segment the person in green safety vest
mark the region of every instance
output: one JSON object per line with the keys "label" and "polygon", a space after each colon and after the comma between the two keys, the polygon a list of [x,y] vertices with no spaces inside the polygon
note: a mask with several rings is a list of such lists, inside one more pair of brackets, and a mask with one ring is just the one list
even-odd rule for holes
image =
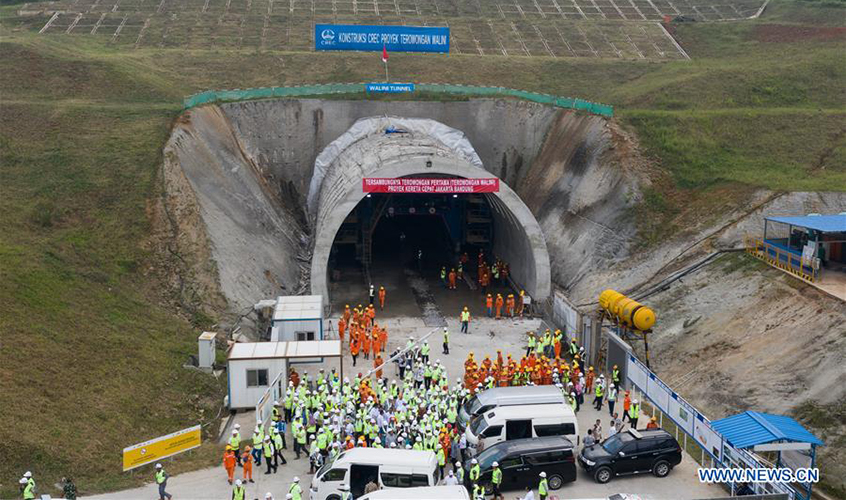
{"label": "person in green safety vest", "polygon": [[448,327],[444,327],[443,332],[443,354],[448,355],[449,355],[449,334]]}
{"label": "person in green safety vest", "polygon": [[428,343],[428,341],[424,341],[423,344],[420,349],[420,354],[422,358],[423,364],[428,363],[429,359],[430,347]]}
{"label": "person in green safety vest", "polygon": [[341,495],[340,500],[352,500],[352,495],[349,491],[349,489],[345,483],[341,483],[339,486],[339,490],[341,491]]}
{"label": "person in green safety vest", "polygon": [[473,495],[472,500],[484,500],[484,489],[478,484],[473,484]]}
{"label": "person in green safety vest", "polygon": [[443,287],[446,288],[448,287],[447,282],[447,272],[445,267],[442,267],[441,271],[440,272],[440,277]]}
{"label": "person in green safety vest", "polygon": [[446,457],[443,446],[437,446],[437,451],[436,455],[438,463],[439,478],[444,478],[444,471],[446,463]]}
{"label": "person in green safety vest", "polygon": [[274,425],[280,420],[281,416],[280,407],[280,403],[277,401],[273,401],[272,413],[271,418],[273,425]]}
{"label": "person in green safety vest", "polygon": [[35,483],[33,478],[31,472],[27,471],[24,476],[19,482],[24,500],[35,500]]}
{"label": "person in green safety vest", "polygon": [[461,312],[460,316],[461,326],[461,333],[469,334],[469,324],[471,316],[468,307],[465,306]]}
{"label": "person in green safety vest", "polygon": [[542,472],[539,474],[540,478],[540,482],[538,488],[539,500],[547,500],[548,496],[548,485],[546,477],[546,472]]}
{"label": "person in green safety vest", "polygon": [[614,382],[615,386],[620,387],[620,373],[617,364],[613,365],[612,374],[612,381]]}
{"label": "person in green safety vest", "polygon": [[594,408],[598,411],[600,411],[602,407],[603,400],[604,394],[604,389],[605,389],[603,384],[600,379],[597,383],[595,389],[595,398],[593,404]]}
{"label": "person in green safety vest", "polygon": [[572,339],[570,344],[569,347],[569,352],[571,356],[573,356],[577,355],[579,351],[578,346],[576,342],[576,339]]}
{"label": "person in green safety vest", "polygon": [[568,401],[572,408],[574,412],[576,412],[577,406],[576,396],[575,392],[571,392],[568,396]]}
{"label": "person in green safety vest", "polygon": [[246,488],[242,485],[242,481],[240,479],[235,481],[235,485],[232,492],[231,500],[246,500]]}
{"label": "person in green safety vest", "polygon": [[502,472],[499,466],[498,462],[494,461],[492,464],[493,469],[492,474],[492,485],[493,495],[494,499],[505,500],[500,490],[501,485],[502,481]]}
{"label": "person in green safety vest", "polygon": [[272,437],[272,441],[274,449],[274,470],[278,467],[279,462],[281,458],[282,465],[286,465],[287,461],[282,453],[284,442],[282,433],[278,431],[276,427],[273,427],[271,433]]}
{"label": "person in green safety vest", "polygon": [[464,469],[460,461],[456,461],[454,469],[455,475],[458,481],[458,484],[463,485],[464,483]]}
{"label": "person in green safety vest", "polygon": [[301,452],[305,452],[307,437],[306,430],[300,422],[295,431],[295,447],[296,459],[300,459]]}
{"label": "person in green safety vest", "polygon": [[637,424],[639,416],[640,410],[639,400],[634,399],[630,408],[629,414],[630,424],[632,429],[637,429]]}
{"label": "person in green safety vest", "polygon": [[289,489],[288,495],[290,493],[292,500],[302,500],[302,489],[299,483],[300,478],[296,476],[293,478],[293,482]]}
{"label": "person in green safety vest", "polygon": [[240,444],[241,440],[239,432],[237,428],[232,430],[232,434],[228,442],[229,446],[235,451],[236,456],[236,460],[239,465],[241,465],[240,460]]}
{"label": "person in green safety vest", "polygon": [[159,496],[159,500],[163,500],[166,498],[170,500],[172,497],[166,490],[167,481],[169,477],[161,464],[157,463],[155,466],[156,471],[155,476],[155,481],[158,487]]}
{"label": "person in green safety vest", "polygon": [[475,485],[477,484],[480,476],[480,467],[478,463],[477,459],[473,458],[471,461],[471,468],[469,474],[469,478],[472,484]]}
{"label": "person in green safety vest", "polygon": [[257,466],[261,466],[262,447],[264,440],[264,434],[261,421],[257,421],[257,425],[254,430],[254,433],[252,438],[253,444],[253,450],[252,452],[254,461]]}
{"label": "person in green safety vest", "polygon": [[266,463],[266,470],[265,474],[271,474],[271,468],[275,474],[276,471],[276,466],[272,463],[272,459],[274,455],[274,448],[273,444],[269,435],[264,437],[262,450]]}
{"label": "person in green safety vest", "polygon": [[528,336],[526,352],[527,358],[535,350],[536,346],[537,340],[533,331],[529,331]]}

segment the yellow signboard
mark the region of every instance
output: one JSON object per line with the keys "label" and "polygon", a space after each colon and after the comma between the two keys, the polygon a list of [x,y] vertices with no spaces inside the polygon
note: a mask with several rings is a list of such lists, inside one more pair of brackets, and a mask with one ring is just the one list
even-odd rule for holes
{"label": "yellow signboard", "polygon": [[201,426],[197,425],[171,434],[153,439],[130,447],[124,448],[123,453],[123,470],[127,471],[164,458],[201,446]]}

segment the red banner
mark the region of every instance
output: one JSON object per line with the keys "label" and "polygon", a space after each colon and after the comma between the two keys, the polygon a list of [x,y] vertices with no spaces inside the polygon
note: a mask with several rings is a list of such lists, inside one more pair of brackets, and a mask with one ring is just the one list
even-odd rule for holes
{"label": "red banner", "polygon": [[389,193],[422,194],[430,193],[435,194],[448,194],[491,193],[499,191],[499,178],[468,179],[452,178],[363,178],[362,185],[364,193]]}

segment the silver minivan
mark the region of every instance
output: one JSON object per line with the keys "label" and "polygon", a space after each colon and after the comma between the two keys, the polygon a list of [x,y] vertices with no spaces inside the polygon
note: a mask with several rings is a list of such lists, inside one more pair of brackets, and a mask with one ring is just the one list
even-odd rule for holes
{"label": "silver minivan", "polygon": [[565,403],[566,399],[560,389],[553,385],[545,385],[543,386],[525,386],[495,387],[476,394],[465,402],[459,409],[458,424],[460,429],[465,429],[471,418],[498,407],[520,405],[557,404]]}

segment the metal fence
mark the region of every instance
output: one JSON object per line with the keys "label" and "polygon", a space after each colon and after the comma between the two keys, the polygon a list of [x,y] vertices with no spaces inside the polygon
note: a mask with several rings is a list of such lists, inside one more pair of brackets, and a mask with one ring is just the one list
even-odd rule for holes
{"label": "metal fence", "polygon": [[[301,97],[337,94],[366,94],[366,83],[351,83],[349,84],[330,84],[287,87],[271,87],[247,89],[219,90],[209,90],[186,97],[183,104],[185,110],[198,106],[211,103],[243,101],[259,99]],[[496,97],[510,97],[567,109],[578,110],[597,115],[608,117],[613,117],[613,106],[587,101],[582,99],[558,96],[500,87],[415,83],[415,92],[434,93],[463,96]]]}
{"label": "metal fence", "polygon": [[[674,391],[630,352],[627,357],[624,379],[632,388],[641,393],[660,414],[662,428],[664,416],[668,417],[672,424],[685,435],[685,448],[687,448],[687,437],[691,437],[702,451],[700,463],[704,466],[707,457],[711,467],[732,468],[767,468],[768,466],[755,455],[744,449],[735,448],[710,426],[710,420]],[[787,484],[777,482],[753,483],[754,494],[765,495],[779,494],[786,495],[789,500],[805,500],[807,497]],[[740,484],[726,484],[733,495]]]}

